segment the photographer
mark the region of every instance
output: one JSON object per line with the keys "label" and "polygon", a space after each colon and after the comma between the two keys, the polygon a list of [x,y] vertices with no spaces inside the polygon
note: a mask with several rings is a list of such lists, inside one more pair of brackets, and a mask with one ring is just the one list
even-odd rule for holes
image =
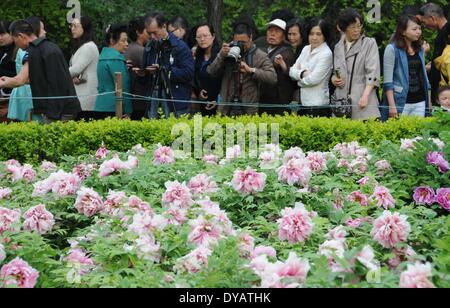
{"label": "photographer", "polygon": [[258,107],[239,106],[239,104],[253,104],[257,105],[260,99],[260,88],[261,84],[275,86],[277,82],[277,76],[273,65],[267,55],[256,47],[253,41],[253,29],[248,23],[239,23],[234,25],[234,41],[230,44],[223,44],[223,48],[216,59],[208,68],[208,73],[213,76],[222,78],[221,96],[223,102],[233,102],[237,106],[229,106],[219,105],[218,112],[224,115],[229,115],[233,116],[246,114],[253,115],[258,113]]}
{"label": "photographer", "polygon": [[[187,101],[182,103],[178,102],[172,103],[163,102],[162,104],[165,116],[169,117],[172,112],[178,117],[190,112],[190,103],[192,87],[191,82],[194,77],[194,62],[191,51],[185,43],[177,38],[174,34],[168,32],[167,24],[168,20],[160,13],[150,13],[145,18],[146,29],[151,39],[145,48],[142,69],[132,69],[141,77],[140,80],[150,86],[148,96],[155,98],[160,98]],[[151,119],[157,118],[160,102],[152,101],[148,115]]]}

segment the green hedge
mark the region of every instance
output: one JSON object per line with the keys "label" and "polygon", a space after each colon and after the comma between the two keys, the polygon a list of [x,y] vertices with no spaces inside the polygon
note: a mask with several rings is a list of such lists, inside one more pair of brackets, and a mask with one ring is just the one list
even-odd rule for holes
{"label": "green hedge", "polygon": [[[179,136],[170,136],[174,124],[185,123],[194,128],[194,119],[173,119],[157,120],[139,122],[123,121],[111,119],[86,123],[82,122],[57,123],[50,125],[44,125],[33,123],[13,123],[0,125],[0,160],[16,159],[22,162],[29,162],[34,163],[44,160],[59,162],[64,155],[76,156],[94,152],[103,141],[109,150],[126,151],[136,144],[149,145],[159,143],[170,145]],[[375,121],[363,122],[340,119],[313,118],[290,116],[278,117],[262,116],[245,116],[237,119],[223,117],[209,118],[202,118],[203,126],[211,122],[219,123],[224,129],[227,123],[253,123],[257,125],[261,123],[271,124],[278,123],[280,128],[280,143],[285,147],[298,146],[306,151],[311,150],[324,151],[341,142],[358,141],[363,144],[372,143],[377,146],[384,140],[398,141],[399,139],[416,136],[423,128],[436,123],[436,119],[403,118],[383,124]],[[209,136],[203,136],[205,140]]]}

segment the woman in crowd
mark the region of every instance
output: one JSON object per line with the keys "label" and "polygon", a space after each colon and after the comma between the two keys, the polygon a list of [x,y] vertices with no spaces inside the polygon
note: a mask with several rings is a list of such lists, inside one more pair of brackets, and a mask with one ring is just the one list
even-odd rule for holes
{"label": "woman in crowd", "polygon": [[99,51],[97,46],[94,41],[94,36],[92,24],[90,19],[86,17],[82,17],[79,19],[74,19],[70,27],[72,34],[72,56],[69,65],[69,70],[74,83],[77,95],[78,95],[82,110],[78,117],[87,120],[93,116],[92,112],[95,108],[96,97],[98,90],[97,68],[99,59]]}
{"label": "woman in crowd", "polygon": [[[9,28],[10,22],[0,21],[0,77],[13,77],[16,75],[16,71],[15,62],[14,63],[16,48],[12,37],[9,33]],[[8,97],[11,93],[12,89],[0,89],[0,118],[5,117],[8,111]]]}
{"label": "woman in crowd", "polygon": [[303,30],[303,25],[300,20],[296,18],[292,20],[287,23],[286,32],[288,41],[291,45],[297,60],[300,55],[304,47],[305,47],[306,39],[304,39]]}
{"label": "woman in crowd", "polygon": [[[131,40],[131,42],[125,54],[126,59],[129,67],[135,67],[140,68],[142,66],[144,51],[145,47],[149,40],[149,36],[145,28],[145,22],[144,17],[138,17],[130,21],[128,28],[128,35]],[[133,100],[133,109],[132,120],[140,120],[145,117],[145,113],[147,106],[142,100]],[[137,81],[137,77],[136,74],[130,73],[131,81],[131,93],[140,96],[145,96],[147,92],[146,86]]]}
{"label": "woman in crowd", "polygon": [[430,88],[428,78],[426,73],[424,51],[421,40],[422,31],[418,17],[411,15],[406,15],[399,18],[396,31],[391,44],[386,47],[384,58],[384,87],[387,103],[383,104],[389,108],[383,108],[383,119],[394,118],[400,115],[414,115],[424,117],[427,107],[431,109],[431,101],[429,95]]}
{"label": "woman in crowd", "polygon": [[181,40],[185,41],[187,44],[188,40],[189,30],[189,26],[188,22],[186,18],[182,16],[176,16],[169,21],[168,26],[168,31],[172,33],[178,38]]}
{"label": "woman in crowd", "polygon": [[301,89],[301,109],[299,112],[300,115],[305,115],[329,117],[331,113],[329,106],[329,82],[332,71],[333,54],[328,44],[332,41],[331,32],[329,23],[322,19],[315,18],[310,22],[306,33],[308,33],[309,45],[304,48],[300,56],[295,64],[290,70],[290,75],[293,80],[298,81],[298,84]]}
{"label": "woman in crowd", "polygon": [[[115,91],[115,73],[118,72],[122,73],[123,92],[130,93],[130,79],[126,61],[124,54],[128,47],[128,29],[126,25],[116,24],[108,28],[105,40],[105,46],[100,55],[97,71],[99,85],[98,88],[100,96],[97,97],[95,108],[95,112],[99,112],[98,118],[114,117],[116,111],[115,106],[116,98],[114,94],[101,95],[101,94]],[[122,102],[123,110],[124,115],[129,116],[132,114],[132,103],[130,98],[124,95]]]}
{"label": "woman in crowd", "polygon": [[221,48],[215,37],[215,29],[210,25],[205,23],[198,26],[196,34],[196,38],[198,45],[195,61],[195,74],[193,99],[196,100],[205,102],[205,104],[193,104],[193,112],[200,112],[204,115],[214,115],[216,112],[216,106],[214,105],[206,104],[206,102],[217,102],[221,87],[221,78],[214,78],[207,73],[207,69],[210,64],[214,62]]}
{"label": "woman in crowd", "polygon": [[[296,59],[298,59],[302,51],[306,44],[305,44],[307,40],[304,37],[303,31],[304,29],[303,24],[299,19],[295,18],[287,23],[286,32],[288,41],[291,45]],[[300,101],[300,86],[296,85],[293,96],[293,101],[298,102]]]}
{"label": "woman in crowd", "polygon": [[338,29],[343,35],[334,50],[334,74],[332,78],[332,82],[336,88],[335,93],[336,99],[344,99],[351,98],[347,101],[352,104],[352,112],[351,117],[355,120],[367,120],[371,118],[380,118],[379,105],[378,97],[376,91],[380,84],[380,61],[377,43],[375,39],[366,37],[362,32],[364,19],[360,13],[353,9],[347,9],[342,12],[338,19]]}
{"label": "woman in crowd", "polygon": [[[36,121],[42,121],[42,116],[32,114],[33,106],[31,86],[29,84],[13,89],[10,97],[8,115],[8,119],[18,121],[26,122],[31,120]],[[33,16],[26,19],[30,24],[34,30],[34,33],[37,37],[42,38],[46,37],[45,25],[41,18]],[[28,52],[21,49],[17,49],[17,53],[15,58],[15,62],[17,74],[21,74],[23,69],[28,70],[28,65],[24,66],[23,61]]]}

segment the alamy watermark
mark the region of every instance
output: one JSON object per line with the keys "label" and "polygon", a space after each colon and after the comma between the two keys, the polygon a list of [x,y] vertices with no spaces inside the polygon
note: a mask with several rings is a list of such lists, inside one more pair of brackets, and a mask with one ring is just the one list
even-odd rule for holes
{"label": "alamy watermark", "polygon": [[202,115],[194,115],[193,128],[187,123],[179,123],[173,126],[171,135],[177,137],[172,146],[173,150],[182,152],[197,159],[200,159],[207,155],[213,154],[219,157],[224,157],[224,150],[239,144],[242,154],[247,154],[249,158],[257,158],[259,154],[259,150],[267,144],[279,144],[279,137],[280,131],[278,123],[246,123],[232,122],[222,125],[215,122],[207,123],[204,127]]}
{"label": "alamy watermark", "polygon": [[81,17],[81,4],[79,0],[68,0],[66,6],[68,8],[70,8],[69,12],[67,13],[66,18],[67,22],[70,24],[72,23],[74,19],[80,19]]}

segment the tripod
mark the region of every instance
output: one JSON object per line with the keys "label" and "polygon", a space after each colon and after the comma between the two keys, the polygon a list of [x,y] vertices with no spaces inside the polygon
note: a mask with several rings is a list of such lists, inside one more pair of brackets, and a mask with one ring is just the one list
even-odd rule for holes
{"label": "tripod", "polygon": [[[159,69],[156,72],[152,77],[151,94],[152,96],[156,94],[156,99],[164,99],[171,100],[170,105],[176,117],[177,116],[177,112],[175,104],[173,101],[173,96],[171,88],[171,80],[170,82],[171,73],[170,69],[165,63],[161,63],[164,59],[162,52],[161,50],[157,55],[157,59],[156,63],[160,65]],[[157,116],[159,106],[161,101],[151,101],[148,105],[146,110],[146,114],[151,118],[156,118]],[[167,102],[162,102],[161,106],[162,105],[166,118],[170,118],[170,110]]]}

